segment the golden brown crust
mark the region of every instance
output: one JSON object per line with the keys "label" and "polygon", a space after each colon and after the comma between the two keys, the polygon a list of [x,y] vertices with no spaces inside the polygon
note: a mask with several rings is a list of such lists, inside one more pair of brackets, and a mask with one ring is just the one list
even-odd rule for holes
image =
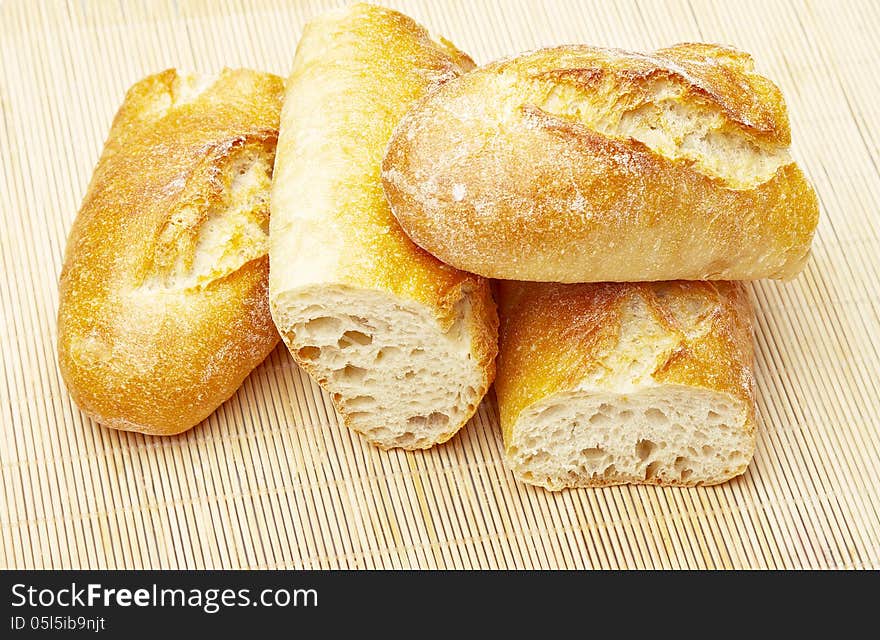
{"label": "golden brown crust", "polygon": [[[646,303],[662,337],[673,337],[672,345],[657,361],[649,375],[657,384],[675,384],[727,394],[744,403],[749,408],[745,428],[750,435],[754,430],[753,350],[751,332],[751,309],[744,286],[734,282],[673,282],[614,284],[552,284],[500,281],[496,287],[500,319],[498,367],[495,385],[505,446],[509,446],[518,417],[526,409],[550,396],[573,390],[586,378],[596,375],[600,385],[612,356],[639,358],[643,353],[615,353],[629,303],[638,296]],[[658,343],[658,338],[647,336],[634,347],[650,353],[651,342]]]}
{"label": "golden brown crust", "polygon": [[[752,72],[752,59],[745,54],[711,45],[680,45],[648,56],[588,47],[558,47],[491,64],[447,84],[410,111],[395,131],[383,163],[383,185],[397,220],[415,242],[452,266],[493,278],[567,282],[792,278],[804,265],[818,218],[818,199],[802,173],[786,152],[790,136],[784,100],[772,82]],[[676,132],[673,125],[661,124],[678,150],[654,148],[634,137],[621,124],[623,117],[660,104],[687,109],[696,131]],[[598,123],[624,132],[603,134]]]}
{"label": "golden brown crust", "polygon": [[[188,275],[199,250],[202,230],[229,188],[228,164],[245,152],[260,155],[272,165],[284,82],[276,76],[245,70],[224,70],[210,86],[194,88],[172,69],[138,81],[129,91],[118,112],[80,210],[71,229],[61,276],[58,322],[59,365],[71,394],[82,410],[104,426],[159,435],[179,433],[199,423],[235,391],[250,371],[266,357],[279,340],[268,310],[268,257],[245,243],[231,248],[245,256],[243,264],[223,263],[224,269],[209,271],[198,282],[176,277]],[[258,222],[268,214],[268,201],[254,213]]]}

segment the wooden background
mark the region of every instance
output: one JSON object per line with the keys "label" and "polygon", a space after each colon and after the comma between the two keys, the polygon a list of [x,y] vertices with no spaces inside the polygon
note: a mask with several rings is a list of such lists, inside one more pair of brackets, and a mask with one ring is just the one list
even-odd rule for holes
{"label": "wooden background", "polygon": [[880,12],[876,2],[743,0],[735,2],[632,0],[597,2],[430,1],[390,2],[469,51],[478,62],[543,45],[580,42],[646,50],[694,39],[733,44],[754,54],[759,68],[780,85],[788,100],[796,153],[821,197],[822,218],[806,272],[791,284],[755,284],[759,437],[755,460],[745,477],[718,488],[684,490],[631,487],[550,493],[517,484],[502,465],[494,399],[488,398],[470,424],[448,444],[423,453],[380,452],[340,426],[327,398],[280,347],[212,417],[184,436],[162,439],[105,430],[81,416],[60,382],[55,353],[57,286],[65,240],[112,119],[127,87],[143,76],[171,66],[211,72],[225,65],[261,68],[286,75],[303,22],[337,2],[316,0],[169,2],[79,0],[74,2],[0,2],[0,243],[3,281],[0,287],[0,566],[21,568],[550,567],[880,567],[880,310],[880,149],[880,89],[876,77]]}

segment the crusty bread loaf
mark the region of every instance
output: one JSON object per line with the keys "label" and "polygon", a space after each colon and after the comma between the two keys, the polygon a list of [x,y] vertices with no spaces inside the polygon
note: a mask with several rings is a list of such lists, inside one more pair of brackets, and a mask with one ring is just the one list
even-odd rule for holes
{"label": "crusty bread loaf", "polygon": [[496,389],[507,464],[519,479],[551,490],[630,483],[685,486],[716,484],[743,473],[753,454],[755,443],[754,398],[752,369],[751,310],[743,284],[726,282],[664,282],[640,284],[542,284],[498,282],[498,299],[501,328]]}
{"label": "crusty bread loaf", "polygon": [[448,439],[471,417],[494,377],[494,359],[497,348],[497,318],[487,281],[446,266],[414,245],[398,227],[383,195],[379,175],[381,158],[394,125],[414,100],[473,65],[468,58],[445,41],[433,41],[422,27],[398,12],[361,4],[321,16],[306,26],[296,54],[283,111],[272,194],[270,298],[273,317],[295,360],[327,390],[345,423],[381,447],[425,448]]}
{"label": "crusty bread loaf", "polygon": [[420,103],[398,124],[383,163],[383,184],[397,220],[416,243],[452,266],[493,278],[562,282],[753,279],[794,277],[804,265],[818,217],[817,197],[789,153],[790,133],[785,104],[777,87],[753,71],[753,60],[745,53],[712,45],[684,44],[645,55],[581,46],[546,49],[488,65],[447,84]]}
{"label": "crusty bread loaf", "polygon": [[116,116],[79,213],[70,232],[60,283],[58,352],[61,372],[73,399],[86,414],[107,427],[159,435],[179,433],[202,421],[236,390],[250,371],[268,355],[279,339],[268,310],[268,200],[283,90],[282,78],[247,70],[225,70],[217,76],[185,75],[169,70],[139,81],[129,91]]}

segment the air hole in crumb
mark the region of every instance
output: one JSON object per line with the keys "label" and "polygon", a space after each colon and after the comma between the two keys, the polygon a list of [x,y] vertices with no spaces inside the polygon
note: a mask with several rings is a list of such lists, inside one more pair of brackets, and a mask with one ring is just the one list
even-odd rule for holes
{"label": "air hole in crumb", "polygon": [[616,476],[617,472],[615,464],[611,464],[605,468],[602,474],[607,477],[611,477]]}
{"label": "air hole in crumb", "polygon": [[362,396],[354,396],[345,403],[346,408],[350,411],[363,411],[375,409],[376,402],[375,398],[368,396]]}
{"label": "air hole in crumb", "polygon": [[688,460],[682,456],[677,456],[674,461],[674,468],[677,472],[681,473],[686,467]]}
{"label": "air hole in crumb", "polygon": [[689,468],[682,470],[680,478],[682,482],[685,482],[689,480],[693,473],[693,470]]}
{"label": "air hole in crumb", "polygon": [[528,456],[528,462],[532,463],[543,464],[547,462],[550,458],[550,454],[546,451],[538,451]]}
{"label": "air hole in crumb", "polygon": [[436,426],[446,426],[449,422],[449,416],[445,414],[438,412],[432,412],[428,417],[428,421],[429,425]]}
{"label": "air hole in crumb", "polygon": [[591,416],[589,420],[589,424],[596,426],[601,426],[608,425],[611,421],[609,417],[605,413],[599,412]]}
{"label": "air hole in crumb", "polygon": [[650,422],[658,424],[667,422],[668,420],[667,416],[660,410],[655,408],[650,408],[645,413],[645,418]]}
{"label": "air hole in crumb", "polygon": [[378,363],[389,357],[397,356],[401,351],[398,347],[388,346],[390,347],[383,347],[377,351],[375,361]]}
{"label": "air hole in crumb", "polygon": [[619,413],[619,418],[622,420],[627,420],[631,419],[633,414],[632,411],[628,410],[624,410]]}
{"label": "air hole in crumb", "polygon": [[307,346],[299,349],[297,352],[298,357],[305,361],[317,359],[321,354],[321,348],[313,346]]}
{"label": "air hole in crumb", "polygon": [[349,330],[344,332],[338,342],[339,348],[345,348],[352,345],[366,346],[372,343],[372,338],[368,335],[362,332],[354,330]]}
{"label": "air hole in crumb", "polygon": [[598,447],[588,448],[582,449],[580,453],[583,458],[594,461],[601,458],[605,456],[606,452],[602,448]]}
{"label": "air hole in crumb", "polygon": [[645,472],[645,480],[649,480],[657,478],[657,471],[661,464],[661,461],[654,461],[647,465]]}
{"label": "air hole in crumb", "polygon": [[362,380],[367,372],[366,369],[352,365],[346,365],[338,374],[341,379],[345,381],[358,382]]}
{"label": "air hole in crumb", "polygon": [[643,439],[638,441],[635,448],[636,454],[640,462],[643,462],[651,457],[651,456],[657,448],[657,444],[650,440]]}
{"label": "air hole in crumb", "polygon": [[329,317],[319,317],[308,321],[303,328],[310,333],[323,333],[325,332],[338,333],[341,323],[337,318]]}
{"label": "air hole in crumb", "polygon": [[709,420],[716,420],[720,418],[722,416],[716,412],[711,410],[708,412],[708,416],[707,416]]}
{"label": "air hole in crumb", "polygon": [[738,450],[733,450],[735,451],[731,451],[728,457],[730,459],[736,459],[742,457],[743,453]]}
{"label": "air hole in crumb", "polygon": [[437,412],[433,412],[426,416],[422,415],[409,417],[407,421],[408,424],[414,426],[425,426],[432,427],[445,426],[449,421],[449,417],[443,413]]}
{"label": "air hole in crumb", "polygon": [[712,455],[714,452],[714,448],[708,445],[704,445],[703,447],[702,445],[701,451],[704,456],[708,456]]}

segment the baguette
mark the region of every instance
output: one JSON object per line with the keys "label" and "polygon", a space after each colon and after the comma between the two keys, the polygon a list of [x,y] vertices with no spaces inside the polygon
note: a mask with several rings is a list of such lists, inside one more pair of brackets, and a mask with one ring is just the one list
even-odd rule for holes
{"label": "baguette", "polygon": [[496,389],[507,464],[519,480],[553,490],[629,483],[682,486],[709,485],[723,482],[745,471],[755,448],[755,421],[750,304],[741,282],[669,282],[634,284],[541,284],[506,281],[497,284],[501,328]]}
{"label": "baguette", "polygon": [[271,203],[270,244],[270,296],[273,318],[294,359],[328,391],[344,423],[380,447],[425,448],[449,439],[472,415],[494,377],[494,359],[497,348],[497,317],[487,281],[447,266],[414,245],[396,224],[383,195],[379,175],[382,156],[394,125],[414,101],[473,65],[469,58],[444,40],[433,41],[424,29],[409,18],[391,10],[360,4],[324,15],[308,24],[298,45],[283,110]]}
{"label": "baguette", "polygon": [[790,279],[805,265],[818,217],[818,198],[789,154],[790,132],[785,103],[777,87],[754,71],[750,55],[714,45],[682,44],[647,55],[581,46],[550,48],[488,65],[447,84],[420,103],[398,124],[383,163],[383,185],[397,220],[415,242],[448,264],[491,278],[561,282]]}
{"label": "baguette", "polygon": [[116,116],[81,207],[70,232],[60,282],[58,349],[60,371],[74,400],[88,416],[107,427],[156,435],[173,435],[195,426],[225,401],[280,340],[268,310],[268,199],[283,89],[281,77],[247,70],[225,70],[217,76],[183,75],[171,69],[139,81],[128,92]]}

